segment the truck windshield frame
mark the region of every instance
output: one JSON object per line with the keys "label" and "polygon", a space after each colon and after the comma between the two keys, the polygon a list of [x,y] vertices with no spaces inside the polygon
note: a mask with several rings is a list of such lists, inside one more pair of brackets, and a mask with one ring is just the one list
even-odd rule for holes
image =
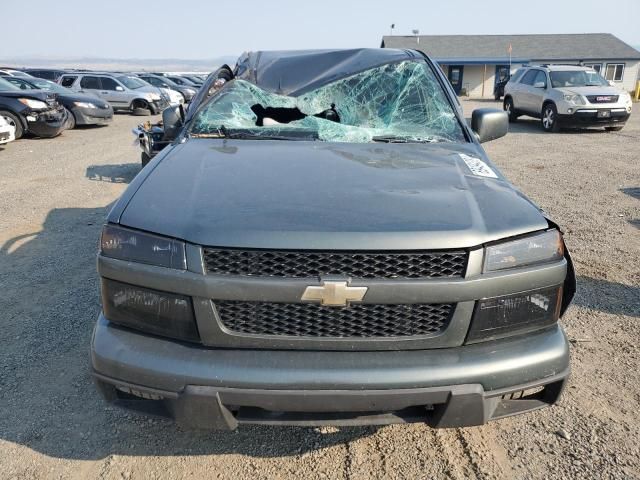
{"label": "truck windshield frame", "polygon": [[429,64],[423,61],[406,60],[375,67],[331,82],[297,96],[281,95],[264,90],[245,80],[237,79],[228,82],[201,107],[192,120],[188,133],[197,136],[223,136],[224,129],[250,130],[253,136],[286,138],[288,130],[307,130],[321,141],[357,143],[367,143],[381,137],[402,137],[404,141],[468,143],[464,129],[445,91]]}

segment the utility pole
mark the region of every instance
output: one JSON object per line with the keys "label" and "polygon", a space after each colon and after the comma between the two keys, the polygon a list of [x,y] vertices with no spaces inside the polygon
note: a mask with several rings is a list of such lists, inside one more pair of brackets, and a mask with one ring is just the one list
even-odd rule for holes
{"label": "utility pole", "polygon": [[394,35],[393,34],[393,31],[395,27],[395,23],[392,23],[390,26],[390,36]]}

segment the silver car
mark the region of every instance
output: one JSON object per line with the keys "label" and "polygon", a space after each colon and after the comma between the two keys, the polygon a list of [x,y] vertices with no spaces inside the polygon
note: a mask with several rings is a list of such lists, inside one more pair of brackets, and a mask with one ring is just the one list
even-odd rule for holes
{"label": "silver car", "polygon": [[166,95],[157,88],[148,84],[134,76],[123,74],[100,73],[90,72],[75,72],[63,74],[57,82],[63,86],[75,91],[92,94],[100,97],[110,103],[115,111],[129,111],[134,114],[141,115],[158,114],[171,103]]}
{"label": "silver car", "polygon": [[543,129],[549,132],[556,132],[562,128],[601,127],[611,131],[620,131],[630,116],[632,109],[632,100],[629,93],[612,85],[593,69],[579,66],[563,65],[552,65],[548,66],[532,66],[519,71],[505,86],[504,110],[508,113],[511,122],[516,121],[519,116],[526,115],[539,118]]}

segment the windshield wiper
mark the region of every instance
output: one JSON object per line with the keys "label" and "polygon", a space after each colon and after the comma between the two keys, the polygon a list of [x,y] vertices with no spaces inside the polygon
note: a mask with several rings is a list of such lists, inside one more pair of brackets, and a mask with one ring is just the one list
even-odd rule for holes
{"label": "windshield wiper", "polygon": [[435,143],[445,141],[445,139],[438,137],[414,137],[410,136],[388,135],[383,135],[379,136],[373,136],[371,140],[375,142],[392,143]]}
{"label": "windshield wiper", "polygon": [[256,129],[230,129],[222,124],[216,131],[205,133],[191,133],[192,136],[198,138],[218,138],[241,139],[272,140],[286,140],[293,141],[298,140],[302,141],[307,140],[316,140],[319,138],[317,132],[299,129],[292,129],[276,134],[272,134],[258,126]]}

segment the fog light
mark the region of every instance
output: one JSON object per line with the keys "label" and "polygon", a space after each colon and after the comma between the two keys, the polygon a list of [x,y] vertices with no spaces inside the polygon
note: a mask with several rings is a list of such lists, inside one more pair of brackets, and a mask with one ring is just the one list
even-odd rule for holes
{"label": "fog light", "polygon": [[145,332],[181,340],[196,342],[200,341],[194,316],[192,302],[190,297],[131,285],[102,278],[102,300],[104,315],[111,322]]}
{"label": "fog light", "polygon": [[570,114],[574,113],[573,112],[573,110],[574,109],[571,108],[567,109],[567,113]]}
{"label": "fog light", "polygon": [[562,286],[553,287],[481,300],[477,303],[466,343],[470,343],[499,338],[542,328],[552,325],[558,321],[562,299]]}

